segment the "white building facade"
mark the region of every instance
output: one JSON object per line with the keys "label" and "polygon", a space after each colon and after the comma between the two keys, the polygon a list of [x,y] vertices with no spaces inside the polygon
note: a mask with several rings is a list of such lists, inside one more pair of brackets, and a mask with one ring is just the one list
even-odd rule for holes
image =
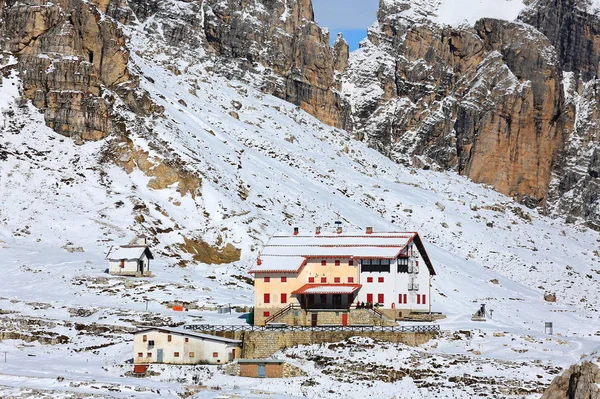
{"label": "white building facade", "polygon": [[125,246],[114,247],[110,250],[106,258],[109,260],[109,273],[113,275],[138,276],[148,276],[150,273],[150,260],[154,258],[148,246],[144,245],[123,245]]}
{"label": "white building facade", "polygon": [[203,334],[181,329],[166,327],[154,327],[134,332],[133,354],[134,364],[141,364],[158,363],[187,365],[200,364],[224,364],[240,357],[241,353],[242,342],[238,340],[228,339],[207,334]]}

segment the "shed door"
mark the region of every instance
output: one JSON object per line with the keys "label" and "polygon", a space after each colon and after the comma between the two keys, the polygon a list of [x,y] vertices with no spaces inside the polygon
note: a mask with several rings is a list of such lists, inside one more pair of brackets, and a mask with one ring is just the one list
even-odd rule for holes
{"label": "shed door", "polygon": [[266,365],[264,364],[258,364],[258,377],[261,378],[265,378],[266,376]]}
{"label": "shed door", "polygon": [[347,326],[348,324],[348,315],[347,313],[343,313],[342,316],[342,326]]}
{"label": "shed door", "polygon": [[157,362],[159,363],[163,363],[163,349],[157,349]]}

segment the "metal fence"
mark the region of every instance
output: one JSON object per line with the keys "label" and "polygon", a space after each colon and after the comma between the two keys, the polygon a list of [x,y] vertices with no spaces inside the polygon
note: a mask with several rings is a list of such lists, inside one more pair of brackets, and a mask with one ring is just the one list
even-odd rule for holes
{"label": "metal fence", "polygon": [[421,325],[399,326],[307,326],[284,326],[280,325],[274,326],[229,325],[183,325],[184,329],[206,332],[225,332],[248,331],[270,331],[275,332],[279,331],[283,332],[294,331],[307,331],[354,332],[382,332],[405,333],[431,333],[440,331],[440,325]]}

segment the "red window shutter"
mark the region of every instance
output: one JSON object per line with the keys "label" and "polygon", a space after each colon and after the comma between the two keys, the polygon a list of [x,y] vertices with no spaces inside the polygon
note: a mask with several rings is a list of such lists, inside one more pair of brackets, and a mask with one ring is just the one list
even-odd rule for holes
{"label": "red window shutter", "polygon": [[283,304],[287,303],[287,295],[286,293],[282,293],[281,296],[281,303]]}
{"label": "red window shutter", "polygon": [[327,265],[327,261],[325,260],[321,260],[321,264],[322,266],[326,266]]}
{"label": "red window shutter", "polygon": [[264,281],[265,283],[269,283],[270,281],[270,277],[264,277]]}
{"label": "red window shutter", "polygon": [[179,352],[174,352],[174,357],[179,357]]}
{"label": "red window shutter", "polygon": [[188,343],[189,342],[189,338],[186,337],[185,339],[185,343]]}
{"label": "red window shutter", "polygon": [[327,278],[325,277],[321,277],[321,283],[326,283],[327,282]]}
{"label": "red window shutter", "polygon": [[315,282],[315,278],[313,277],[309,277],[308,280],[309,283],[313,283]]}
{"label": "red window shutter", "polygon": [[287,277],[281,277],[281,281],[282,283],[287,282]]}
{"label": "red window shutter", "polygon": [[270,303],[270,295],[269,293],[265,293],[264,296],[264,301],[262,302],[266,303]]}
{"label": "red window shutter", "polygon": [[422,296],[422,303],[424,304],[428,303],[426,301],[426,296],[424,293]]}
{"label": "red window shutter", "polygon": [[399,294],[398,299],[398,303],[401,304],[403,303],[403,295],[401,294]]}
{"label": "red window shutter", "polygon": [[367,302],[372,303],[373,303],[373,294],[367,294]]}
{"label": "red window shutter", "polygon": [[378,282],[380,283],[384,283],[384,277],[378,277]]}
{"label": "red window shutter", "polygon": [[167,341],[170,342],[172,341],[172,335],[168,335],[167,337]]}
{"label": "red window shutter", "polygon": [[339,283],[341,282],[340,277],[335,277],[334,279],[334,283]]}
{"label": "red window shutter", "polygon": [[353,266],[354,265],[354,261],[353,260],[349,260],[348,263],[349,266]]}
{"label": "red window shutter", "polygon": [[385,303],[384,302],[384,294],[380,293],[379,295],[378,293],[378,298],[377,302],[381,304]]}
{"label": "red window shutter", "polygon": [[373,277],[367,277],[367,282],[369,283],[373,282]]}
{"label": "red window shutter", "polygon": [[417,304],[421,304],[421,295],[419,294],[417,294]]}
{"label": "red window shutter", "polygon": [[340,266],[340,260],[335,260],[335,266]]}
{"label": "red window shutter", "polygon": [[268,317],[270,316],[270,312],[268,311],[264,311],[263,314],[264,317]]}
{"label": "red window shutter", "polygon": [[354,277],[348,277],[348,283],[354,283]]}
{"label": "red window shutter", "polygon": [[403,294],[404,299],[404,303],[407,304],[408,303],[407,298],[407,294]]}

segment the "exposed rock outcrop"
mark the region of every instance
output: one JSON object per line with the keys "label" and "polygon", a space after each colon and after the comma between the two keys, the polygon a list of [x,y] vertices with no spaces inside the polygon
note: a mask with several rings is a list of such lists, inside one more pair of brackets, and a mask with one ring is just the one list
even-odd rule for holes
{"label": "exposed rock outcrop", "polygon": [[23,84],[26,97],[32,100],[37,107],[44,111],[47,124],[59,133],[88,140],[95,140],[105,137],[112,129],[109,113],[110,103],[102,97],[104,87],[113,88],[131,81],[127,66],[129,55],[125,47],[125,39],[121,31],[113,20],[104,16],[95,5],[107,7],[107,1],[87,2],[80,0],[47,1],[43,0],[28,0],[21,2],[6,2],[2,11],[1,42],[2,49],[18,57],[19,61],[17,65]]}
{"label": "exposed rock outcrop", "polygon": [[589,362],[585,362],[572,366],[561,375],[556,377],[540,399],[596,399],[600,398],[600,370],[596,364]]}
{"label": "exposed rock outcrop", "polygon": [[[369,31],[369,42],[351,60],[344,87],[353,102],[356,130],[359,137],[364,137],[377,148],[400,162],[408,163],[425,161],[446,168],[454,168],[478,182],[490,184],[503,193],[521,198],[532,198],[535,204],[545,200],[554,158],[563,141],[561,74],[549,40],[535,30],[525,25],[490,19],[480,20],[473,29],[444,27],[431,23],[417,23],[402,14],[402,2],[382,2],[379,14],[379,26]],[[424,157],[415,161],[415,156]]]}

